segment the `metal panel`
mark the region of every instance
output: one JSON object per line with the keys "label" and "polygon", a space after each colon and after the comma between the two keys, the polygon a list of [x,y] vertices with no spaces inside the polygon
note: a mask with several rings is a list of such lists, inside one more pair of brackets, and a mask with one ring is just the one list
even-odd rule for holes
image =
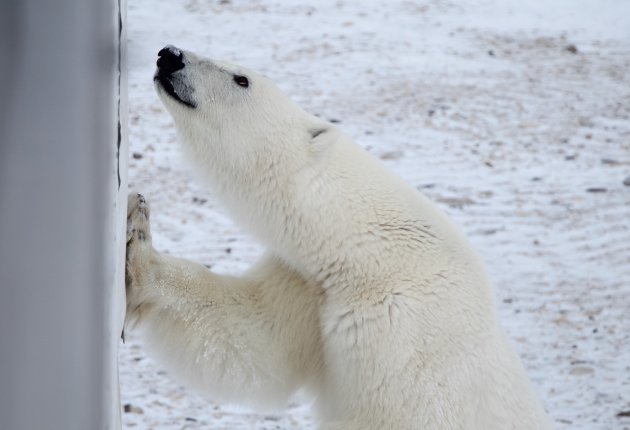
{"label": "metal panel", "polygon": [[[53,2],[29,0],[3,0],[0,4],[0,161],[0,427],[4,430],[83,430],[120,428],[117,386],[116,353],[123,309],[124,283],[125,163],[117,164],[117,153],[126,161],[124,128],[118,133],[119,45],[119,4],[114,0],[57,0]],[[124,98],[121,107],[121,124],[126,123]]]}

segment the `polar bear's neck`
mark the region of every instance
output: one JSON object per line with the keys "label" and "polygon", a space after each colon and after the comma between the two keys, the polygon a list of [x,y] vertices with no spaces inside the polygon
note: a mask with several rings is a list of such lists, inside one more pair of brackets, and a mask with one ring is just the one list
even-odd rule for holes
{"label": "polar bear's neck", "polygon": [[[209,177],[215,191],[238,223],[246,228],[275,253],[307,276],[324,280],[348,271],[357,272],[368,278],[372,272],[381,276],[393,276],[410,265],[434,264],[427,251],[443,238],[443,232],[453,230],[439,226],[449,222],[429,201],[384,168],[381,163],[341,134],[336,134],[333,140],[316,154],[303,159],[300,154],[279,152],[273,157],[256,156],[256,165],[247,170],[221,165],[212,167]],[[208,164],[217,160],[195,160],[204,164],[203,171],[208,172]],[[272,142],[276,145],[290,145],[296,142]]]}

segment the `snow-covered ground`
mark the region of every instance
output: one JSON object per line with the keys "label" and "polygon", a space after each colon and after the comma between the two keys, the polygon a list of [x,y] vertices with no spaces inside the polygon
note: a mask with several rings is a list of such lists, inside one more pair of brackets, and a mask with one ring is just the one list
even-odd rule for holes
{"label": "snow-covered ground", "polygon": [[[152,228],[157,249],[202,262],[221,272],[240,272],[255,260],[262,249],[229,220],[210,192],[193,179],[181,156],[172,123],[153,90],[152,77],[157,50],[168,43],[216,58],[242,64],[265,73],[305,109],[333,121],[405,179],[439,203],[463,228],[486,262],[495,284],[500,316],[515,344],[543,401],[558,429],[630,429],[630,248],[630,2],[623,0],[569,0],[361,1],[323,0],[309,5],[285,0],[266,2],[254,0],[128,0],[129,51],[130,187],[143,192],[153,204]],[[142,351],[139,340],[130,332],[120,354],[121,393],[125,409],[125,429],[315,429],[308,406],[297,400],[284,412],[261,415],[238,407],[212,404],[175,383]]]}

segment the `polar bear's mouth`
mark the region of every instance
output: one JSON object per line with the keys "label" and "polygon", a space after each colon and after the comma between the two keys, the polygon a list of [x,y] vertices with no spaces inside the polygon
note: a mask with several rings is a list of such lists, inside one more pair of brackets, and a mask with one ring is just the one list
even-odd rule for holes
{"label": "polar bear's mouth", "polygon": [[[158,82],[162,89],[171,97],[182,104],[191,108],[196,108],[196,104],[189,98],[189,90],[181,85],[179,82],[173,83],[172,76],[165,76],[161,74],[159,70],[154,76],[154,80]],[[178,91],[179,87],[183,87],[183,91],[181,90]]]}

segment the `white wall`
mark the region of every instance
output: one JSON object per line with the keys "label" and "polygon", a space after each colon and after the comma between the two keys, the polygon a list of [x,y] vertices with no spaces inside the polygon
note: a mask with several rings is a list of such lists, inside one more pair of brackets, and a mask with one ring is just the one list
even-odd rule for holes
{"label": "white wall", "polygon": [[[118,149],[119,95],[119,49],[124,43],[119,44],[119,4],[117,0],[1,0],[0,6],[0,429],[5,430],[83,430],[120,428],[116,359],[124,308],[124,251],[126,212],[126,101],[120,103],[121,145]],[[123,72],[121,85],[126,86]]]}

